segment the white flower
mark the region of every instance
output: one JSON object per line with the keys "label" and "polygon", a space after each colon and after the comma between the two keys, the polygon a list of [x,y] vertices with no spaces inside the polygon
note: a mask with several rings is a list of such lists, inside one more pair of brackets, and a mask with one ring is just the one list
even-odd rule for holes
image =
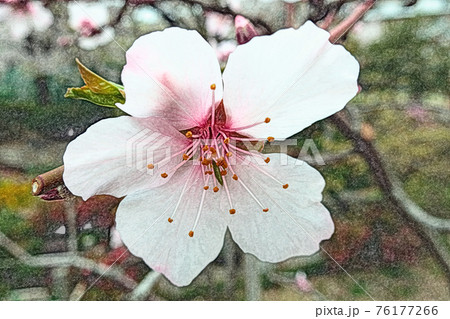
{"label": "white flower", "polygon": [[80,2],[72,2],[68,4],[68,8],[69,18],[68,22],[70,27],[79,33],[78,45],[85,50],[92,50],[109,43],[114,39],[115,32],[113,28],[106,25],[110,22],[110,16],[107,5],[103,3],[92,3]]}
{"label": "white flower", "polygon": [[[324,181],[319,172],[303,162],[283,154],[263,154],[247,151],[240,143],[247,139],[266,138],[286,139],[309,125],[338,111],[357,93],[358,62],[342,47],[328,42],[329,33],[308,22],[298,30],[290,29],[279,31],[270,36],[256,37],[231,53],[223,77],[214,50],[197,32],[171,28],[140,37],[127,52],[127,63],[121,73],[126,95],[126,103],[118,106],[130,115],[100,121],[68,145],[64,158],[65,167],[64,180],[70,191],[86,199],[97,194],[108,194],[118,197],[126,196],[118,207],[116,222],[122,240],[132,253],[141,257],[154,270],[163,273],[175,285],[187,285],[219,254],[227,227],[242,250],[268,262],[279,262],[294,256],[313,254],[319,249],[319,243],[332,235],[334,228],[329,212],[321,203]],[[135,157],[131,166],[128,149]],[[173,156],[166,158],[167,149]],[[145,154],[153,155],[150,161]],[[219,175],[224,179],[221,186]]]}
{"label": "white flower", "polygon": [[8,28],[9,33],[14,41],[18,41],[22,40],[32,33],[33,31],[42,32],[48,29],[53,23],[53,14],[38,1],[27,2],[23,4],[19,1],[10,1],[5,4],[0,4],[0,22]]}

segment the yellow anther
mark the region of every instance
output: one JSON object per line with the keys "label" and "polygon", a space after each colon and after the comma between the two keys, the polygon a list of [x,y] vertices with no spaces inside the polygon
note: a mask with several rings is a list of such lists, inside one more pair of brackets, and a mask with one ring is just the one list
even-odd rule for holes
{"label": "yellow anther", "polygon": [[263,122],[268,123],[272,120],[268,117],[264,119],[266,120]]}
{"label": "yellow anther", "polygon": [[267,208],[263,209],[263,212],[268,212],[269,210],[270,209]]}
{"label": "yellow anther", "polygon": [[229,144],[230,140],[228,137],[224,139],[224,143],[227,144]]}
{"label": "yellow anther", "polygon": [[216,149],[214,147],[210,147],[209,149],[212,154],[215,154],[216,153]]}
{"label": "yellow anther", "polygon": [[283,187],[285,189],[287,189],[289,186],[289,184],[284,184]]}
{"label": "yellow anther", "polygon": [[167,178],[168,176],[168,174],[166,173],[162,173],[161,176],[163,178]]}
{"label": "yellow anther", "polygon": [[214,192],[218,192],[219,190],[219,188],[217,186],[213,188],[213,190]]}
{"label": "yellow anther", "polygon": [[210,90],[215,90],[216,89],[216,85],[215,84],[211,84],[210,88],[212,89]]}
{"label": "yellow anther", "polygon": [[173,222],[173,219],[172,218],[168,218],[168,222],[171,223]]}
{"label": "yellow anther", "polygon": [[152,164],[148,164],[147,167],[149,169],[153,169],[154,167],[154,165]]}
{"label": "yellow anther", "polygon": [[271,162],[270,161],[270,159],[268,156],[264,161],[267,163]]}
{"label": "yellow anther", "polygon": [[190,131],[189,131],[184,135],[188,138],[191,138],[193,135],[194,134]]}
{"label": "yellow anther", "polygon": [[204,152],[208,151],[209,148],[208,145],[205,145],[202,149],[204,150],[202,151],[206,151]]}
{"label": "yellow anther", "polygon": [[192,231],[190,231],[189,234],[190,237],[193,237],[194,236],[194,232]]}
{"label": "yellow anther", "polygon": [[238,180],[238,177],[235,173],[232,177],[234,180]]}
{"label": "yellow anther", "polygon": [[189,158],[190,157],[186,154],[183,154],[183,160],[188,160]]}
{"label": "yellow anther", "polygon": [[274,137],[270,136],[267,138],[268,142],[272,142],[276,139]]}
{"label": "yellow anther", "polygon": [[211,160],[209,159],[203,159],[201,163],[201,164],[206,166],[210,164],[211,164]]}
{"label": "yellow anther", "polygon": [[236,210],[234,209],[230,209],[229,212],[231,214],[235,214],[236,212]]}
{"label": "yellow anther", "polygon": [[232,153],[231,152],[227,152],[226,155],[227,157],[231,157],[232,155]]}
{"label": "yellow anther", "polygon": [[225,170],[223,170],[220,172],[222,176],[223,176],[227,175],[227,171]]}
{"label": "yellow anther", "polygon": [[209,188],[209,186],[204,186],[204,190],[208,190]]}

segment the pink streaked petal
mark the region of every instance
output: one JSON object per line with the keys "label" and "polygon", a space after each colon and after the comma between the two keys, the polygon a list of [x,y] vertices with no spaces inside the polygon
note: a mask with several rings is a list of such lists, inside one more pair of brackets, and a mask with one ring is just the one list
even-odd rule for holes
{"label": "pink streaked petal", "polygon": [[156,116],[168,120],[179,130],[186,129],[201,125],[205,120],[212,102],[211,84],[216,84],[216,101],[220,101],[222,97],[222,84],[220,67],[213,49],[196,31],[190,31],[177,28],[170,28],[157,32],[139,37],[127,52],[127,62],[122,73],[122,81],[125,87],[126,101],[123,105],[117,104],[120,108],[131,115],[139,117]]}
{"label": "pink streaked petal", "polygon": [[328,40],[329,34],[309,21],[297,30],[291,29],[280,30],[270,36],[256,37],[246,44],[239,46],[230,56],[223,76],[224,82],[224,104],[231,119],[232,127],[241,127],[262,121],[267,117],[271,118],[270,123],[249,128],[241,132],[255,137],[262,138],[273,136],[278,139],[283,139],[293,135],[315,122],[329,116],[343,108],[350,99],[354,97],[358,90],[357,81],[359,70],[359,64],[349,52],[339,45],[332,45]]}
{"label": "pink streaked petal", "polygon": [[167,178],[162,178],[160,174],[168,171],[182,161],[181,155],[173,158],[162,166],[158,166],[151,170],[147,169],[147,164],[158,162],[167,158],[167,154],[173,154],[189,145],[188,139],[161,119],[147,118],[143,119],[126,116],[116,118],[106,119],[91,126],[86,132],[79,136],[68,145],[64,157],[64,182],[71,192],[81,197],[85,200],[94,195],[105,194],[120,197],[139,190],[158,186],[167,182],[172,175]]}
{"label": "pink streaked petal", "polygon": [[[320,173],[306,163],[295,159],[284,154],[267,154],[271,159],[270,163],[262,165],[260,159],[257,165],[280,181],[289,185],[287,189],[253,167],[244,164],[235,166],[235,171],[239,178],[268,211],[264,212],[252,197],[238,181],[232,181],[230,189],[236,211],[232,217],[229,227],[233,238],[244,252],[253,254],[263,261],[272,262],[279,262],[295,256],[309,255],[319,251],[319,242],[330,238],[334,231],[334,224],[327,209],[320,202],[322,198],[321,194],[325,183]],[[221,205],[227,205],[223,199]]]}
{"label": "pink streaked petal", "polygon": [[[204,186],[199,166],[188,165],[179,169],[170,182],[160,187],[131,194],[124,199],[119,206],[116,216],[117,228],[124,243],[133,254],[142,258],[154,270],[162,273],[174,284],[178,286],[186,286],[211,262],[217,257],[223,245],[224,236],[229,215],[219,213],[218,208],[218,202],[214,201],[220,197],[209,190],[206,194],[203,209],[192,238],[188,235],[192,228],[199,208]],[[174,209],[179,202],[185,183],[188,183],[177,212],[173,215]],[[168,218],[173,216],[173,222],[169,223]]]}

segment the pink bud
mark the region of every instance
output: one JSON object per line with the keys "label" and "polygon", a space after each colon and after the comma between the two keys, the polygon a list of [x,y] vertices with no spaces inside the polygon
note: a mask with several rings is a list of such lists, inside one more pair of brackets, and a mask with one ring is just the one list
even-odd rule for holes
{"label": "pink bud", "polygon": [[308,280],[306,274],[303,272],[300,271],[296,273],[295,280],[297,287],[303,292],[308,292],[306,293],[313,291],[314,289],[312,285]]}
{"label": "pink bud", "polygon": [[249,20],[244,17],[240,15],[236,15],[235,19],[236,39],[239,45],[240,44],[244,44],[248,42],[254,37],[258,35],[258,33],[253,25]]}

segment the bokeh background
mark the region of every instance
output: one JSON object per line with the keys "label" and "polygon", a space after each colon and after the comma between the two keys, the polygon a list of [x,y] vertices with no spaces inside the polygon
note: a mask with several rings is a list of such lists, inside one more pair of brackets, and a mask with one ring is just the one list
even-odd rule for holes
{"label": "bokeh background", "polygon": [[[105,196],[84,202],[77,198],[47,201],[31,195],[31,182],[34,177],[61,165],[66,144],[100,119],[121,115],[119,110],[95,105],[88,102],[63,98],[67,88],[83,85],[75,63],[77,57],[88,67],[109,80],[120,83],[120,74],[125,61],[125,50],[141,35],[171,26],[195,29],[214,47],[223,66],[236,44],[234,16],[238,13],[250,19],[261,34],[268,34],[285,27],[299,27],[307,18],[329,29],[351,14],[362,1],[344,0],[314,0],[292,1],[271,0],[127,1],[2,1],[0,7],[0,300],[63,300],[68,299],[101,300],[143,299],[152,300],[371,300],[366,291],[376,300],[450,300],[450,168],[450,107],[449,93],[450,4],[445,0],[381,0],[339,40],[361,63],[360,94],[350,102],[340,118],[351,131],[345,131],[339,119],[326,119],[297,134],[298,147],[288,148],[291,155],[299,156],[320,170],[327,183],[323,201],[331,212],[336,225],[334,236],[322,245],[324,250],[313,256],[296,258],[271,266],[246,257],[227,236],[223,252],[189,287],[177,288],[148,268],[140,259],[129,254],[114,229],[114,214],[118,201]],[[380,173],[372,162],[375,157],[383,164],[382,172],[395,187],[380,185]],[[320,153],[301,148],[312,140]],[[113,267],[103,276],[99,277],[109,265]]]}

